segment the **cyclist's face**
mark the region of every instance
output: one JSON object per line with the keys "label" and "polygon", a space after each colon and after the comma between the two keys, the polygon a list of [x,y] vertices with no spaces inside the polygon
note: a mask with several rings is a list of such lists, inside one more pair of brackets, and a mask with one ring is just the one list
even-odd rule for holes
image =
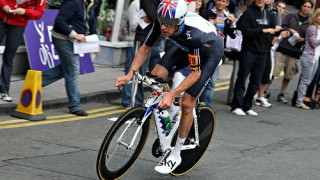
{"label": "cyclist's face", "polygon": [[164,37],[168,37],[172,35],[178,30],[178,26],[175,25],[173,26],[165,24],[161,24],[160,28],[161,26],[162,36]]}

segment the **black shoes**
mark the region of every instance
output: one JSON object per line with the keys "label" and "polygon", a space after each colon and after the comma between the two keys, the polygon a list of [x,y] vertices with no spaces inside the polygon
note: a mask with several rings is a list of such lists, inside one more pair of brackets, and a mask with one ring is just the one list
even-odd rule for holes
{"label": "black shoes", "polygon": [[77,110],[73,112],[70,113],[78,116],[86,116],[89,114],[84,111],[85,110],[79,109],[81,110]]}

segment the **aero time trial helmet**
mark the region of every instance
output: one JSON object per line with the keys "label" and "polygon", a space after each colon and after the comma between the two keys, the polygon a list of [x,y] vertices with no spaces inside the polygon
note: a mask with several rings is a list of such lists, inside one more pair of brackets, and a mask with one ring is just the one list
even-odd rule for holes
{"label": "aero time trial helmet", "polygon": [[171,25],[169,26],[179,25],[183,22],[185,17],[186,17],[187,11],[188,8],[186,3],[185,0],[163,0],[159,5],[157,11],[158,17],[158,21],[162,24]]}

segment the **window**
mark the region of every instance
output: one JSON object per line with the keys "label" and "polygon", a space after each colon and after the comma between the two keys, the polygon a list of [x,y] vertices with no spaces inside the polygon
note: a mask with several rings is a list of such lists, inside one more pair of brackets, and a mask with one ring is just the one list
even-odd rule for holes
{"label": "window", "polygon": [[[97,19],[97,24],[99,35],[99,39],[103,41],[117,41],[121,42],[123,41],[127,41],[128,33],[128,13],[129,1],[127,0],[102,0],[102,4],[100,9],[100,13]],[[121,16],[122,17],[117,17],[117,16]]]}

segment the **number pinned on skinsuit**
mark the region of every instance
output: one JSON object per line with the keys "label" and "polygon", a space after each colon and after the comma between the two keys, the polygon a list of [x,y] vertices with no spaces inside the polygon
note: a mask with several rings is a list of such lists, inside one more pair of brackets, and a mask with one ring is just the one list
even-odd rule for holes
{"label": "number pinned on skinsuit", "polygon": [[199,69],[199,61],[197,56],[195,55],[188,54],[189,62],[191,71],[198,71]]}

